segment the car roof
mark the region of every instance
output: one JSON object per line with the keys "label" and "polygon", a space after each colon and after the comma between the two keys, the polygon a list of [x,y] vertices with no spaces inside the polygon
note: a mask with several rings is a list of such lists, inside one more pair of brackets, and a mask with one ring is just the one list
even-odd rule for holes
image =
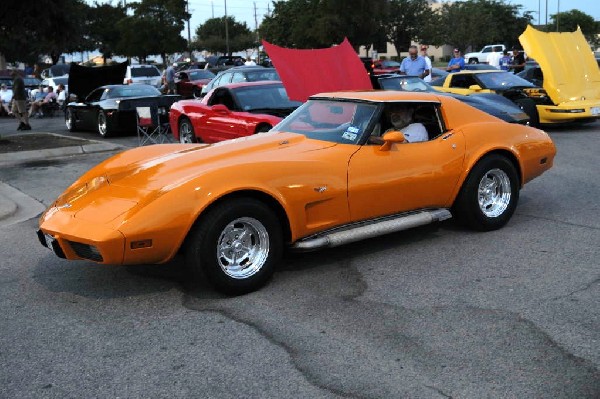
{"label": "car roof", "polygon": [[396,91],[390,90],[371,90],[367,91],[348,91],[325,93],[316,94],[309,98],[313,99],[317,98],[322,99],[337,99],[356,100],[374,102],[416,101],[431,102],[441,102],[437,94],[438,93]]}
{"label": "car roof", "polygon": [[133,65],[129,65],[130,68],[158,68],[154,65],[144,64],[135,64]]}
{"label": "car roof", "polygon": [[462,70],[458,72],[450,74],[450,75],[463,74],[475,74],[494,73],[507,73],[507,71],[503,70],[489,70],[482,69],[478,70]]}
{"label": "car roof", "polygon": [[280,85],[283,83],[280,81],[257,81],[255,82],[245,82],[231,83],[226,85],[220,86],[218,87],[226,87],[231,89],[235,89],[243,87],[263,86],[268,85]]}

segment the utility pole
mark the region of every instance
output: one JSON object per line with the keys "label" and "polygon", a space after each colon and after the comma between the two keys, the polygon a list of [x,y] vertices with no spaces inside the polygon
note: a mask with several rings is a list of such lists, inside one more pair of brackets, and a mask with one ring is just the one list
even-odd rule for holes
{"label": "utility pole", "polygon": [[190,24],[191,14],[189,10],[189,0],[187,0],[186,3],[186,12],[188,16],[187,23],[188,43],[188,50],[190,59],[190,63],[194,61],[192,53],[191,40],[191,33]]}
{"label": "utility pole", "polygon": [[541,24],[541,0],[538,0],[538,28]]}
{"label": "utility pole", "polygon": [[556,31],[559,32],[559,27],[560,9],[560,0],[558,0],[557,7],[556,24]]}
{"label": "utility pole", "polygon": [[215,18],[214,11],[214,0],[211,0],[212,17],[213,19]]}
{"label": "utility pole", "polygon": [[259,42],[259,34],[258,29],[257,14],[256,1],[253,2],[254,6],[254,14],[255,24],[256,40],[256,44],[257,64],[260,64]]}
{"label": "utility pole", "polygon": [[225,28],[226,44],[227,56],[231,55],[230,54],[229,38],[228,29],[228,25],[227,6],[227,2],[228,1],[224,0],[225,18]]}
{"label": "utility pole", "polygon": [[545,5],[546,5],[545,10],[545,31],[549,30],[548,29],[548,0],[546,0]]}

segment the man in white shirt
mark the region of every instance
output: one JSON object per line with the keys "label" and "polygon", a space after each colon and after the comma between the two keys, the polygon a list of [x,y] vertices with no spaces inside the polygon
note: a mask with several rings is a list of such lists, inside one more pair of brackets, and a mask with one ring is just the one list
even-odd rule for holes
{"label": "man in white shirt", "polygon": [[247,66],[256,66],[256,62],[252,59],[249,57],[247,57],[245,62],[244,65]]}
{"label": "man in white shirt", "polygon": [[488,64],[498,69],[500,69],[500,59],[502,58],[502,54],[499,50],[498,52],[496,47],[492,47],[492,53],[489,54],[488,59]]}
{"label": "man in white shirt", "polygon": [[11,113],[10,108],[9,106],[12,100],[13,94],[12,90],[7,89],[7,88],[6,84],[1,84],[0,87],[0,103],[1,105],[0,114],[9,114]]}
{"label": "man in white shirt", "polygon": [[413,115],[413,109],[408,107],[399,107],[390,112],[390,120],[394,128],[388,130],[402,131],[407,143],[411,143],[428,141],[428,134],[425,126],[421,123],[412,123]]}
{"label": "man in white shirt", "polygon": [[431,72],[428,75],[423,78],[424,81],[429,83],[432,79],[431,74],[432,76],[432,65],[431,60],[427,52],[427,46],[422,45],[421,48],[421,55],[425,60],[427,65],[427,69]]}

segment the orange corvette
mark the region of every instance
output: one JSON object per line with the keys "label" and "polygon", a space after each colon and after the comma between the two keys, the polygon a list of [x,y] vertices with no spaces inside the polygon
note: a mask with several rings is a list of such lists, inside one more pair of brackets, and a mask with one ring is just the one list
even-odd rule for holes
{"label": "orange corvette", "polygon": [[190,267],[201,271],[221,291],[237,294],[252,291],[266,283],[286,246],[302,251],[340,245],[454,217],[476,230],[493,230],[507,224],[517,205],[520,187],[552,167],[556,149],[550,137],[541,130],[517,124],[509,124],[447,96],[425,93],[382,91],[317,94],[269,132],[215,144],[168,144],[137,148],[119,154],[94,167],[66,190],[41,217],[38,235],[42,243],[63,259],[83,259],[108,264],[141,264],[166,262],[182,250]]}

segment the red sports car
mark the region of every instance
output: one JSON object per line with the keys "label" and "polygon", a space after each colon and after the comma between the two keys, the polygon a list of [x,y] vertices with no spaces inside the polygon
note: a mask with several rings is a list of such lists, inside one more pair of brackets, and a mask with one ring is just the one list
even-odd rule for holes
{"label": "red sports car", "polygon": [[175,82],[177,93],[178,94],[186,98],[193,98],[191,97],[199,98],[203,87],[211,81],[216,75],[209,70],[197,69],[191,69],[182,71],[176,73],[175,78]]}
{"label": "red sports car", "polygon": [[219,87],[211,91],[201,100],[185,100],[174,103],[170,111],[170,122],[173,135],[182,143],[194,143],[199,142],[212,143],[268,131],[285,117],[295,110],[302,102],[290,101],[281,82],[275,81],[262,81],[260,82],[247,82],[231,84]]}
{"label": "red sports car", "polygon": [[390,60],[380,60],[374,62],[373,74],[376,75],[390,73],[395,73],[399,72],[400,66],[401,64],[398,62]]}

